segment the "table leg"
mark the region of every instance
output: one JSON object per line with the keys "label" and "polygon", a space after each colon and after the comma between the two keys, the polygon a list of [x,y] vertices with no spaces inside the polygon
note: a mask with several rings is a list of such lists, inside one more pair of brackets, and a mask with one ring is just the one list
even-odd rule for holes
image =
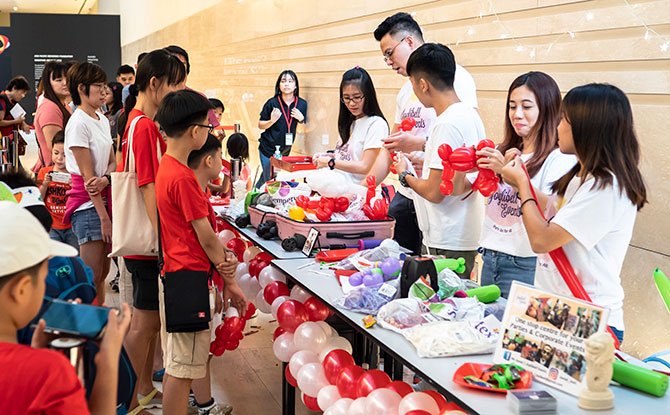
{"label": "table leg", "polygon": [[392,379],[394,379],[393,371],[394,365],[394,360],[389,354],[382,350],[381,349],[380,353],[384,361],[384,372]]}
{"label": "table leg", "polygon": [[365,343],[366,339],[362,334],[357,331],[353,333],[353,337],[354,341],[352,347],[353,347],[353,351],[352,355],[355,361],[358,365],[362,365],[365,361]]}
{"label": "table leg", "polygon": [[403,365],[401,361],[399,360],[395,360],[394,358],[393,363],[393,380],[398,380],[402,381],[403,379]]}
{"label": "table leg", "polygon": [[295,415],[295,388],[291,385],[287,381],[284,374],[288,363],[282,363],[282,415]]}

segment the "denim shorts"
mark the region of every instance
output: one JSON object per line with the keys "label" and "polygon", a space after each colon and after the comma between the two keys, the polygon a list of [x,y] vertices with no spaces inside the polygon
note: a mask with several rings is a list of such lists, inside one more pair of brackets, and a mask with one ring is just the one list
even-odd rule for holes
{"label": "denim shorts", "polygon": [[481,286],[495,284],[500,288],[502,297],[507,298],[513,281],[517,281],[533,285],[537,258],[535,257],[520,257],[506,254],[502,252],[485,249],[479,249],[482,254],[483,264],[481,274]]}
{"label": "denim shorts", "polygon": [[56,229],[52,228],[49,233],[50,239],[68,244],[73,247],[79,251],[79,247],[78,240],[73,231],[72,228],[62,229]]}
{"label": "denim shorts", "polygon": [[95,207],[93,207],[79,211],[75,211],[71,216],[72,229],[77,239],[79,245],[94,241],[103,240],[101,228],[101,223]]}

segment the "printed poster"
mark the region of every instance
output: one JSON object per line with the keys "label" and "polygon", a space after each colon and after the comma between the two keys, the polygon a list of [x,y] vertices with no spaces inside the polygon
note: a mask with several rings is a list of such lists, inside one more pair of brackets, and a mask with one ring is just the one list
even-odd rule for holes
{"label": "printed poster", "polygon": [[577,396],[583,387],[586,368],[584,342],[591,334],[606,330],[609,310],[584,301],[558,295],[538,289],[530,285],[513,282],[502,322],[501,334],[494,353],[493,363],[516,363],[532,373],[535,380]]}

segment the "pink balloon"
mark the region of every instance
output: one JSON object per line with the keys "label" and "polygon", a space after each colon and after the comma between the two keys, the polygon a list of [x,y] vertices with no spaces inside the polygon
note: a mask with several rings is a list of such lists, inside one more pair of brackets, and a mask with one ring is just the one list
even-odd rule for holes
{"label": "pink balloon", "polygon": [[301,287],[297,285],[291,289],[290,296],[291,299],[296,300],[302,303],[303,303],[308,299],[312,297],[310,294]]}
{"label": "pink balloon", "polygon": [[367,403],[367,398],[363,397],[359,398],[357,398],[350,406],[348,411],[348,415],[367,415],[366,407]]}
{"label": "pink balloon", "polygon": [[414,392],[405,396],[400,402],[398,409],[398,414],[403,415],[414,410],[422,410],[427,412],[431,415],[439,415],[439,407],[433,398],[428,394],[421,392]]}
{"label": "pink balloon", "polygon": [[382,388],[373,391],[368,395],[366,403],[366,410],[369,415],[386,415],[397,414],[399,404],[402,399],[400,395],[394,391],[386,388]]}
{"label": "pink balloon", "polygon": [[350,342],[346,339],[342,337],[338,336],[334,336],[329,338],[328,338],[326,343],[319,353],[320,360],[323,360],[328,353],[333,350],[340,349],[344,350],[351,354],[353,352],[353,348]]}
{"label": "pink balloon", "polygon": [[255,246],[251,246],[247,248],[246,249],[243,254],[243,262],[247,263],[257,255],[261,252],[261,250]]}
{"label": "pink balloon", "polygon": [[226,229],[218,233],[217,236],[222,245],[225,247],[230,240],[234,238],[235,238],[235,234],[230,230]]}
{"label": "pink balloon", "polygon": [[291,374],[297,379],[299,371],[305,364],[312,363],[319,363],[318,356],[317,354],[311,351],[305,350],[301,350],[294,353],[289,362],[289,366]]}
{"label": "pink balloon", "polygon": [[248,266],[246,263],[242,262],[238,264],[238,265],[235,272],[235,278],[238,283],[240,279],[243,275],[248,274]]}
{"label": "pink balloon", "polygon": [[273,351],[275,355],[280,361],[285,362],[289,362],[291,357],[296,351],[293,338],[293,333],[288,333],[288,332],[281,335],[274,341],[273,346]]}
{"label": "pink balloon", "polygon": [[[294,332],[294,343],[297,350],[309,350],[315,353],[319,353],[324,347],[328,339],[329,339],[321,327],[314,322],[307,321],[301,324]],[[308,395],[312,395],[308,393]]]}
{"label": "pink balloon", "polygon": [[306,363],[300,370],[297,377],[298,387],[306,394],[310,396],[316,396],[322,387],[328,386],[328,384],[323,369],[320,363]]}
{"label": "pink balloon", "polygon": [[317,401],[320,408],[325,411],[337,401],[341,398],[337,388],[335,385],[329,385],[322,388],[317,395]]}

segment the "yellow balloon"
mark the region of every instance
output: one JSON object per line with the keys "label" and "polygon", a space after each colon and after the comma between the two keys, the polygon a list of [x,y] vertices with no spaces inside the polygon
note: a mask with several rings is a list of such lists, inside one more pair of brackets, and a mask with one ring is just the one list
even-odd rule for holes
{"label": "yellow balloon", "polygon": [[296,206],[289,208],[289,217],[294,220],[299,221],[303,221],[305,217],[305,213],[303,209],[300,207]]}

